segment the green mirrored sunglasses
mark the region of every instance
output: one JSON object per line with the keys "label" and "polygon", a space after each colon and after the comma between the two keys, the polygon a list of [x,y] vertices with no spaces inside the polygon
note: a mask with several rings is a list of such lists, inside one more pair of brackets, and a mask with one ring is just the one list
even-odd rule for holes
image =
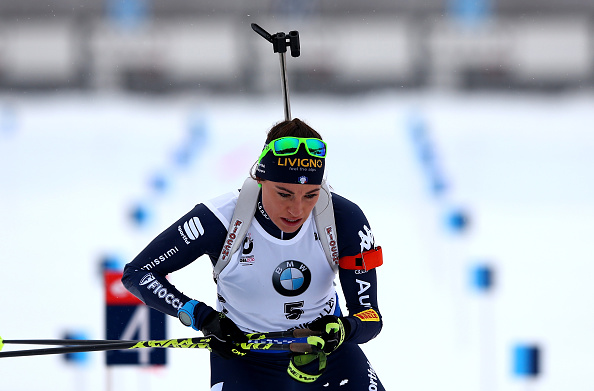
{"label": "green mirrored sunglasses", "polygon": [[284,137],[283,137],[272,141],[263,149],[259,159],[260,160],[271,150],[275,156],[289,156],[297,153],[301,144],[304,144],[306,150],[311,157],[324,158],[326,157],[327,144],[322,140],[315,138]]}

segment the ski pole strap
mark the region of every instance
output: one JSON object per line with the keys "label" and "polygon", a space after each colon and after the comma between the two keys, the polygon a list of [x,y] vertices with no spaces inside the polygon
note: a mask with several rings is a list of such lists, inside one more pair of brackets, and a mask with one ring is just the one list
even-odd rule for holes
{"label": "ski pole strap", "polygon": [[[304,354],[292,356],[287,371],[290,377],[300,382],[307,383],[311,383],[317,380],[322,374],[326,368],[327,361],[327,357],[325,353],[321,352],[316,354]],[[318,367],[316,373],[309,373],[299,368],[311,363],[318,359]]]}
{"label": "ski pole strap", "polygon": [[[323,351],[325,343],[321,337],[313,336],[307,337],[307,343],[312,347],[312,353],[307,353],[294,355],[291,357],[287,371],[290,377],[300,382],[307,383],[311,383],[317,380],[322,374],[326,368],[327,360],[327,356]],[[314,373],[309,370],[306,372],[303,367],[315,361],[317,359],[318,361],[318,366]]]}

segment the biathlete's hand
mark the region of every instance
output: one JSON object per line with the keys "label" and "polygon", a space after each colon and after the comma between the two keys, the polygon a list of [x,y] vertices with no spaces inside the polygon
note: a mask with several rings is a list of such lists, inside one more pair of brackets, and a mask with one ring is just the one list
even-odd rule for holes
{"label": "biathlete's hand", "polygon": [[241,348],[237,343],[247,343],[248,339],[235,323],[224,314],[220,312],[214,311],[206,317],[201,330],[206,337],[211,337],[209,344],[210,350],[216,354],[226,359],[246,356],[247,351]]}
{"label": "biathlete's hand", "polygon": [[323,351],[327,354],[329,354],[336,350],[344,341],[348,336],[350,332],[350,324],[348,321],[332,315],[328,315],[316,320],[309,325],[309,329],[313,331],[318,331],[322,332],[321,338],[326,342]]}
{"label": "biathlete's hand", "polygon": [[245,335],[232,320],[226,317],[225,314],[218,312],[206,305],[195,300],[189,300],[178,312],[178,317],[183,324],[194,329],[202,332],[205,337],[211,337],[209,344],[209,349],[213,352],[224,358],[241,357],[247,352],[235,344],[249,341]]}

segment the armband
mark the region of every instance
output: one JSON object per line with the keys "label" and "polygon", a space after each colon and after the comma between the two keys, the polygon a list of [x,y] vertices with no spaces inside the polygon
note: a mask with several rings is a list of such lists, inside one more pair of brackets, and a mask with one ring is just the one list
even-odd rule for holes
{"label": "armband", "polygon": [[339,258],[339,266],[344,269],[353,270],[363,270],[367,271],[375,268],[382,265],[383,261],[382,248],[379,246],[375,248],[368,251],[366,251],[355,256],[347,256]]}

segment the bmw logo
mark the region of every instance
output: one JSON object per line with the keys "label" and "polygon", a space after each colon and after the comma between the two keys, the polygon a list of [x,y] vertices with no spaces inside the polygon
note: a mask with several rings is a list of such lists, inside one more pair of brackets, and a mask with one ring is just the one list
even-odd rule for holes
{"label": "bmw logo", "polygon": [[284,296],[290,296],[290,297],[299,295],[306,291],[310,284],[311,280],[311,273],[308,267],[304,264],[298,261],[291,260],[289,261],[284,261],[276,267],[272,277],[273,285],[277,292]]}

